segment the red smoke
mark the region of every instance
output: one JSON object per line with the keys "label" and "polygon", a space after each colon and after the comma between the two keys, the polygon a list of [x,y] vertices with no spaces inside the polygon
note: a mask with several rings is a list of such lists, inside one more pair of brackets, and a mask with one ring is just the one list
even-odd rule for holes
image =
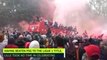
{"label": "red smoke", "polygon": [[86,29],[87,31],[90,35],[92,34],[99,33],[97,34],[102,34],[105,29],[107,32],[107,28],[105,26],[104,22],[103,17],[95,15],[91,12],[89,8],[88,3],[90,0],[55,0],[54,3],[55,1],[56,9],[54,15],[54,21],[56,21],[60,24],[62,24],[68,26],[72,25],[73,27],[76,26],[77,26],[77,28],[80,34],[82,34]]}
{"label": "red smoke", "polygon": [[20,22],[19,25],[22,29],[22,31],[27,31],[29,26],[28,22],[27,22],[24,20]]}

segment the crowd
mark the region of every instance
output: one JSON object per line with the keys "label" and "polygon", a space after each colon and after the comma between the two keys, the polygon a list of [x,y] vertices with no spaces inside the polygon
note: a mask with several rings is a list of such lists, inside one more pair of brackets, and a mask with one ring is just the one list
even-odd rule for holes
{"label": "crowd", "polygon": [[[34,30],[32,31],[30,30],[22,32],[20,31],[15,30],[11,31],[11,32],[7,30],[5,31],[1,31],[0,34],[0,60],[107,60],[107,42],[106,42],[101,38],[96,38],[90,37],[84,34],[84,36],[78,36],[78,32],[76,30],[78,29],[71,27],[65,27],[61,25],[57,25],[59,24],[56,22],[54,22],[54,24],[51,22],[45,20],[44,22],[46,27],[46,31],[48,32],[44,33],[44,34],[38,31],[34,31]],[[22,57],[18,58],[14,57],[3,57],[3,51],[2,53],[3,48],[65,48],[66,50],[66,57],[64,58],[47,57]],[[68,32],[62,33],[64,34],[57,32],[58,33],[54,33],[52,30],[53,28],[56,29],[60,29],[62,30],[60,31],[65,30],[70,32]],[[39,22],[41,21],[37,21],[35,22]]]}

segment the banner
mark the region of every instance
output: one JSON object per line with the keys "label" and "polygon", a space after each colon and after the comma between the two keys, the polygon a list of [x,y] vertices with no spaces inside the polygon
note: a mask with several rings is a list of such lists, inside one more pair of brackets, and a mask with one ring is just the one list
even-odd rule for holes
{"label": "banner", "polygon": [[65,57],[65,49],[63,48],[5,48],[4,47],[3,52],[4,57]]}

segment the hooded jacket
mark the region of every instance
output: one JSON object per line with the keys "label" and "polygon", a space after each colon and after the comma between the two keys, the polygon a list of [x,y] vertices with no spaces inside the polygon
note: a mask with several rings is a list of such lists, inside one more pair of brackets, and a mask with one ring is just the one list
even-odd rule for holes
{"label": "hooded jacket", "polygon": [[4,39],[1,43],[0,41],[0,55],[3,56],[3,51],[2,53],[3,47],[4,49],[7,44],[8,44],[8,40],[6,35],[4,35]]}
{"label": "hooded jacket", "polygon": [[[35,40],[31,42],[29,46],[29,48],[40,48],[40,45],[38,41]],[[35,57],[31,57],[30,60],[40,60],[40,58]]]}

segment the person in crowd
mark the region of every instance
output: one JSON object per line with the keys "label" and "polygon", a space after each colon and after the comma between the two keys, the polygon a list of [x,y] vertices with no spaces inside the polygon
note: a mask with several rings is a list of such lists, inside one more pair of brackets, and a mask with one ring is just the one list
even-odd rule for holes
{"label": "person in crowd", "polygon": [[48,27],[47,32],[46,34],[48,38],[50,38],[52,34],[51,33],[51,29],[49,28]]}
{"label": "person in crowd", "polygon": [[4,47],[8,44],[8,40],[7,36],[2,33],[0,33],[0,55],[3,56],[3,51],[2,53],[3,48],[6,48]]}
{"label": "person in crowd", "polygon": [[30,33],[29,33],[28,34],[27,33],[25,37],[28,41],[32,41],[32,37]]}
{"label": "person in crowd", "polygon": [[91,44],[89,45],[84,47],[85,52],[82,57],[82,60],[99,60],[100,56],[100,48],[96,45]]}
{"label": "person in crowd", "polygon": [[53,25],[56,29],[58,27],[58,23],[56,22],[54,22]]}
{"label": "person in crowd", "polygon": [[[11,39],[8,39],[8,45],[5,46],[5,48],[18,48],[17,44],[16,46],[15,44],[15,40],[13,38],[9,38]],[[4,60],[17,60],[17,58],[13,57],[4,57]]]}
{"label": "person in crowd", "polygon": [[24,48],[25,42],[26,42],[24,38],[22,37],[19,38],[15,40],[15,44],[20,48]]}
{"label": "person in crowd", "polygon": [[66,60],[75,60],[75,56],[76,58],[75,53],[75,46],[74,45],[77,41],[78,40],[73,40],[73,38],[71,38],[68,43],[67,45],[68,45],[67,49],[66,50]]}
{"label": "person in crowd", "polygon": [[32,38],[32,40],[37,40],[39,43],[41,41],[41,37],[39,33],[33,33]]}
{"label": "person in crowd", "polygon": [[[29,48],[30,42],[26,42],[24,48]],[[30,60],[30,57],[24,57],[20,60]]]}
{"label": "person in crowd", "polygon": [[[87,36],[87,38],[80,36],[78,36],[78,32],[76,27],[73,28],[72,26],[70,27],[64,26],[61,24],[59,24],[56,22],[53,23],[53,21],[46,21],[46,19],[44,19],[46,24],[47,25],[49,25],[45,28],[47,29],[47,33],[38,32],[36,31],[37,32],[32,31],[31,33],[31,31],[23,32],[22,31],[18,32],[12,31],[14,32],[8,30],[7,35],[6,35],[2,33],[0,33],[0,58],[1,58],[0,60],[3,60],[2,58],[3,54],[2,52],[3,48],[65,48],[66,50],[66,56],[65,60],[77,60],[77,56],[79,60],[99,60],[97,59],[103,60],[107,60],[107,43],[106,43],[102,41],[97,38],[91,38],[93,37],[88,38]],[[64,58],[55,58],[53,59],[53,57],[51,58],[43,57],[45,58],[31,57],[25,57],[23,58],[25,59],[21,58],[17,60],[38,60],[42,59],[40,60],[64,60]],[[37,22],[42,22],[39,19],[39,17],[35,17],[34,15],[34,24],[39,23]],[[6,58],[4,57],[4,60],[12,60],[16,60],[18,59]],[[51,29],[54,28],[54,31]],[[100,46],[100,50],[99,48],[98,46]],[[78,52],[77,50],[78,47]],[[8,35],[8,39],[7,37]]]}
{"label": "person in crowd", "polygon": [[63,48],[64,46],[64,42],[63,37],[62,39],[60,35],[58,35],[58,37],[57,35],[55,39],[56,41],[57,47],[59,48]]}
{"label": "person in crowd", "polygon": [[19,48],[17,47],[19,46],[15,45],[15,41],[17,41],[13,38],[8,38],[8,45],[5,46],[5,48]]}
{"label": "person in crowd", "polygon": [[45,41],[45,46],[46,48],[50,48],[49,41],[47,38]]}
{"label": "person in crowd", "polygon": [[25,44],[25,48],[29,48],[30,42],[26,42]]}
{"label": "person in crowd", "polygon": [[50,25],[49,24],[49,21],[44,19],[45,21],[46,26]]}
{"label": "person in crowd", "polygon": [[107,60],[107,41],[101,41],[100,44],[101,54],[100,52],[101,56],[100,54],[100,60]]}
{"label": "person in crowd", "polygon": [[[40,48],[40,45],[38,41],[36,40],[34,40],[30,43],[29,48]],[[30,60],[40,60],[40,58],[36,57],[31,57]]]}

